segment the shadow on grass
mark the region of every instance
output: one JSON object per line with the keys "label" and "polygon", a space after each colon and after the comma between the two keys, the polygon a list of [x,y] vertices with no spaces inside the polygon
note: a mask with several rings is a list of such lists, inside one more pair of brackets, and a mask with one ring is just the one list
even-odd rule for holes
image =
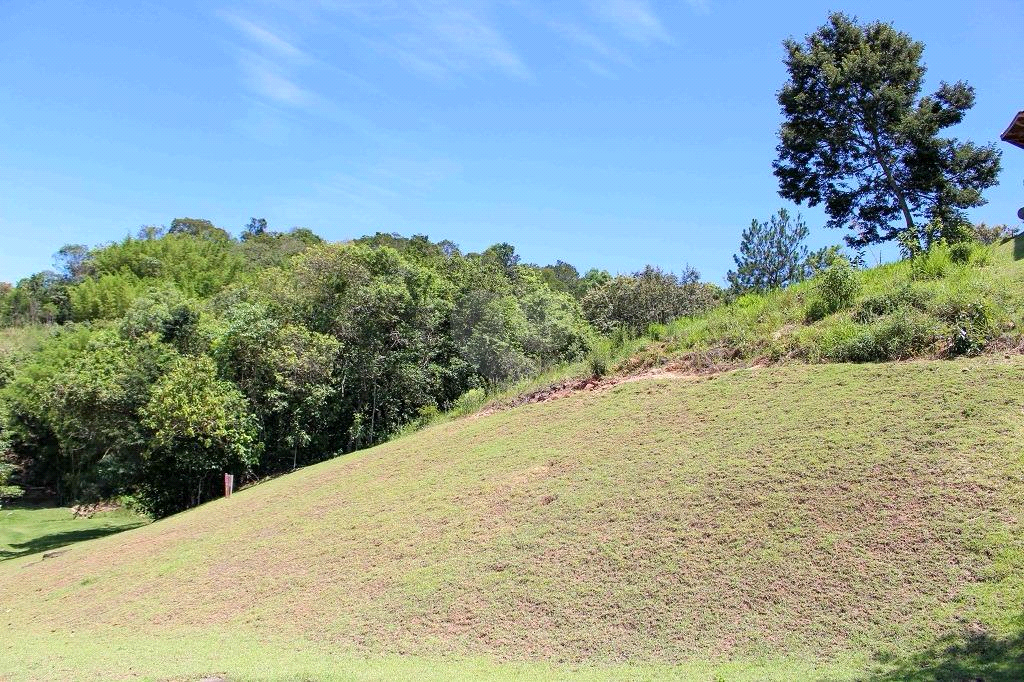
{"label": "shadow on grass", "polygon": [[979,634],[968,637],[948,637],[939,641],[931,647],[905,659],[878,657],[878,671],[865,677],[865,682],[1019,682],[1024,679],[1024,631],[1007,638],[994,637],[984,634]]}
{"label": "shadow on grass", "polygon": [[96,527],[65,531],[44,535],[21,543],[11,544],[12,550],[0,550],[0,561],[7,560],[35,553],[47,551],[85,540],[93,539],[135,528],[146,524],[142,520],[141,522],[108,527]]}
{"label": "shadow on grass", "polygon": [[1012,238],[1014,242],[1014,246],[1013,250],[1014,254],[1014,260],[1021,260],[1024,256],[1024,234],[1019,234]]}

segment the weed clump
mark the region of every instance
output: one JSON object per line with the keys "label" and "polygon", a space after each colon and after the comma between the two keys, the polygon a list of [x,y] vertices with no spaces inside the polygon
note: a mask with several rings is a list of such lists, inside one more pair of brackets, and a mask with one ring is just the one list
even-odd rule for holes
{"label": "weed clump", "polygon": [[819,274],[816,280],[815,295],[808,304],[805,313],[805,317],[808,322],[814,322],[820,320],[829,315],[852,306],[860,289],[860,283],[857,271],[844,259],[839,259]]}
{"label": "weed clump", "polygon": [[999,333],[998,313],[991,302],[981,298],[970,298],[959,296],[954,296],[941,303],[937,311],[938,317],[950,325],[948,354],[953,355],[975,355],[983,351],[988,342]]}
{"label": "weed clump", "polygon": [[892,313],[902,308],[912,308],[924,310],[927,298],[924,292],[919,289],[912,287],[909,282],[904,284],[878,295],[867,297],[859,303],[853,313],[853,319],[859,323],[869,323],[879,318]]}
{"label": "weed clump", "polygon": [[[934,280],[943,278],[954,264],[950,246],[943,242],[939,242],[926,251],[915,255],[911,260],[911,269],[912,277],[917,280]],[[958,246],[958,254],[963,250]]]}
{"label": "weed clump", "polygon": [[903,307],[869,324],[852,325],[837,330],[826,338],[827,347],[822,355],[836,362],[869,362],[903,360],[925,353],[935,345],[940,331],[933,319],[921,311],[911,308]]}
{"label": "weed clump", "polygon": [[472,413],[482,407],[487,398],[486,391],[482,388],[477,387],[469,390],[462,394],[454,403],[452,407],[452,412],[456,415],[463,415]]}

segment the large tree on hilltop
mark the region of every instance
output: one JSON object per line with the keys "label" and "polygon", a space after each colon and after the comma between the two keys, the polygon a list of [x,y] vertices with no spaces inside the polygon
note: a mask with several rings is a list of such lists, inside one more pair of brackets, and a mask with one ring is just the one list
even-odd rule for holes
{"label": "large tree on hilltop", "polygon": [[951,84],[943,82],[934,94],[920,97],[925,68],[921,61],[924,45],[883,22],[863,23],[837,12],[802,42],[790,39],[784,42],[789,78],[777,96],[784,115],[775,169],[782,196],[798,203],[823,204],[830,217],[829,226],[854,230],[845,240],[854,248],[895,239],[926,249],[937,236],[935,223],[952,227],[962,224],[964,209],[985,204],[981,192],[996,183],[1000,165],[1000,154],[993,145],[979,146],[938,135],[943,130],[959,123],[975,101],[973,88],[961,81]]}

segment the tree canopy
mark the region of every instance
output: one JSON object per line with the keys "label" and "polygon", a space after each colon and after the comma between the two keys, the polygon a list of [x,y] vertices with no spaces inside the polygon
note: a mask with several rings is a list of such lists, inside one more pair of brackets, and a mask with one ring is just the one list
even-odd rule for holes
{"label": "tree canopy", "polygon": [[924,46],[888,23],[874,22],[863,24],[841,13],[832,13],[827,22],[803,41],[787,40],[785,63],[789,77],[777,96],[784,116],[774,168],[782,197],[813,206],[822,204],[830,217],[829,227],[851,229],[846,242],[855,247],[902,238],[926,250],[934,239],[967,233],[961,229],[965,209],[984,204],[983,191],[996,183],[1001,157],[994,145],[979,146],[939,134],[962,121],[975,99],[974,90],[966,82],[942,83],[933,94],[921,96],[925,71],[922,61]]}
{"label": "tree canopy", "polygon": [[682,279],[654,268],[617,278],[596,270],[583,275],[566,261],[543,266],[524,263],[512,245],[503,242],[477,253],[463,253],[454,243],[382,233],[342,243],[327,243],[308,230],[272,231],[259,218],[238,239],[203,219],[181,218],[168,229],[145,227],[138,236],[93,248],[66,246],[57,254],[58,271],[36,274],[0,291],[0,326],[55,323],[37,348],[0,355],[0,485],[24,484],[52,489],[63,503],[129,495],[158,517],[189,507],[218,493],[221,473],[234,473],[243,483],[384,441],[410,423],[454,405],[467,393],[494,389],[555,364],[579,360],[589,352],[598,329],[639,329],[714,304],[718,290],[689,270]]}

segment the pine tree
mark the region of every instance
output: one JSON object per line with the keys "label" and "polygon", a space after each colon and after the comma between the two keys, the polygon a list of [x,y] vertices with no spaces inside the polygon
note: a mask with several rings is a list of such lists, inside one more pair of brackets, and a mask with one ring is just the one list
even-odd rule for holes
{"label": "pine tree", "polygon": [[739,253],[733,256],[737,269],[728,273],[727,278],[734,293],[769,290],[783,287],[805,278],[809,250],[803,243],[808,234],[808,227],[799,215],[793,220],[787,210],[783,208],[767,222],[760,222],[755,218],[743,233]]}

